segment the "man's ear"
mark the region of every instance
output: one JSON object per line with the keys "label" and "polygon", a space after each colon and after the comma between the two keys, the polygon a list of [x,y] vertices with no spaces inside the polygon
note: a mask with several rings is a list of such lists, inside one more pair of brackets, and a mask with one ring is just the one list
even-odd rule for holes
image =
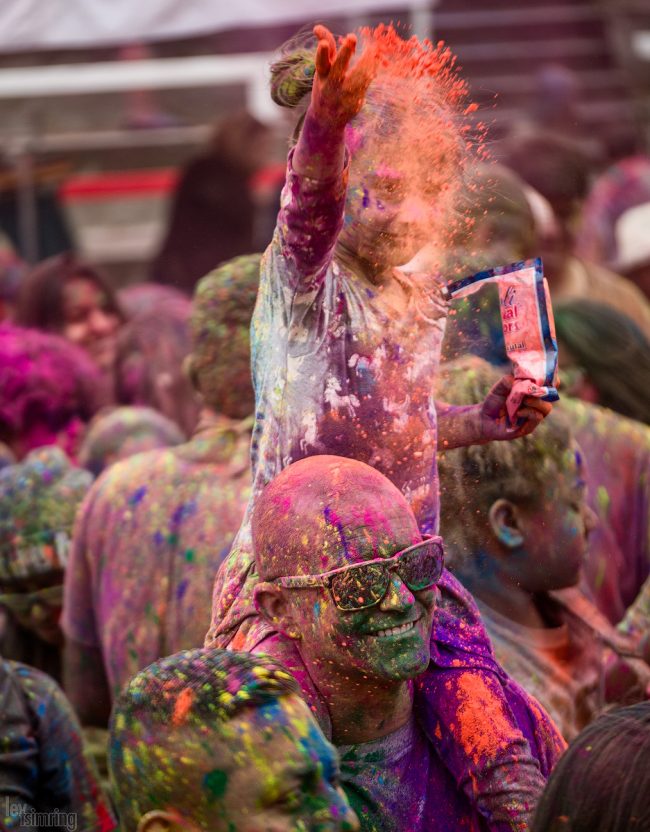
{"label": "man's ear", "polygon": [[254,595],[254,602],[258,613],[281,633],[294,640],[299,640],[301,629],[299,623],[296,619],[294,611],[281,587],[269,582],[262,582],[257,584]]}
{"label": "man's ear", "polygon": [[154,810],[148,812],[140,818],[137,828],[137,832],[195,832],[199,832],[199,828],[188,819],[173,811]]}
{"label": "man's ear", "polygon": [[498,498],[491,506],[488,512],[488,517],[491,529],[502,545],[510,549],[520,548],[524,542],[524,537],[521,529],[519,513],[516,506],[509,500],[504,498]]}

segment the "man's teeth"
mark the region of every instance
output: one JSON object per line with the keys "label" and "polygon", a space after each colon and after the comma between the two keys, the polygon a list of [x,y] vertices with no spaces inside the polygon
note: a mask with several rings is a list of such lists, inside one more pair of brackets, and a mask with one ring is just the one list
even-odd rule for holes
{"label": "man's teeth", "polygon": [[393,627],[386,629],[380,630],[376,632],[376,636],[381,637],[396,635],[402,633],[406,632],[411,629],[415,627],[415,622],[411,621],[402,625]]}

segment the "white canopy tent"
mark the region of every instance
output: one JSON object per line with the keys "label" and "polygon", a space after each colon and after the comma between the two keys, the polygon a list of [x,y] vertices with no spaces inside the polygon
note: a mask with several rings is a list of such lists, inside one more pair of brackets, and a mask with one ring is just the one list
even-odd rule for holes
{"label": "white canopy tent", "polygon": [[[302,23],[340,14],[350,19],[351,28],[371,12],[402,11],[416,34],[431,32],[432,10],[438,0],[328,0],[324,3],[313,0],[134,0],[0,0],[0,53],[98,47],[184,38],[235,28],[260,27],[288,22]],[[146,89],[192,88],[235,83],[243,86],[249,111],[262,120],[272,120],[278,112],[268,96],[266,70],[270,56],[262,53],[249,53],[87,64],[53,65],[0,69],[0,99],[17,101],[46,96],[69,96]],[[36,223],[33,176],[33,154],[51,151],[139,145],[179,144],[205,136],[200,128],[173,128],[131,132],[119,131],[40,137],[27,130],[2,137],[6,156],[14,161],[18,179],[19,224],[23,251],[28,260],[36,259]]]}
{"label": "white canopy tent", "polygon": [[0,52],[100,46],[127,43],[141,40],[148,41],[183,38],[226,29],[244,27],[261,27],[285,22],[316,20],[333,15],[358,16],[375,11],[404,9],[412,14],[425,13],[436,3],[428,0],[328,0],[324,3],[313,0],[172,0],[24,0],[1,0],[0,5]]}

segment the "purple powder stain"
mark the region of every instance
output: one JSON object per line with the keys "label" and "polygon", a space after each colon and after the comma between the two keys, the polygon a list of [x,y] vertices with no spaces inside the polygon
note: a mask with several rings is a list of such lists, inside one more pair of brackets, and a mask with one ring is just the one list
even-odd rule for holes
{"label": "purple powder stain", "polygon": [[147,486],[142,486],[135,491],[130,497],[128,502],[130,506],[135,506],[139,504],[147,493]]}

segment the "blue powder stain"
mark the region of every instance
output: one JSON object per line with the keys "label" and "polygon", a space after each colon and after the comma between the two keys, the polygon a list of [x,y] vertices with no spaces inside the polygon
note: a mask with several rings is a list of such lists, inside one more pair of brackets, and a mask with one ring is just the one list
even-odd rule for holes
{"label": "blue powder stain", "polygon": [[320,602],[317,601],[314,605],[314,615],[319,618],[321,611],[321,607]]}
{"label": "blue powder stain", "polygon": [[128,501],[130,506],[134,506],[139,504],[147,493],[147,486],[142,486],[135,491],[130,497]]}
{"label": "blue powder stain", "polygon": [[362,206],[367,209],[370,205],[370,199],[368,190],[365,188],[363,188]]}
{"label": "blue powder stain", "polygon": [[197,510],[197,506],[196,501],[192,501],[180,504],[174,512],[171,518],[170,525],[175,526],[180,525],[181,523],[195,514]]}
{"label": "blue powder stain", "polygon": [[189,580],[185,579],[181,581],[176,590],[176,596],[179,601],[183,599],[189,585]]}

